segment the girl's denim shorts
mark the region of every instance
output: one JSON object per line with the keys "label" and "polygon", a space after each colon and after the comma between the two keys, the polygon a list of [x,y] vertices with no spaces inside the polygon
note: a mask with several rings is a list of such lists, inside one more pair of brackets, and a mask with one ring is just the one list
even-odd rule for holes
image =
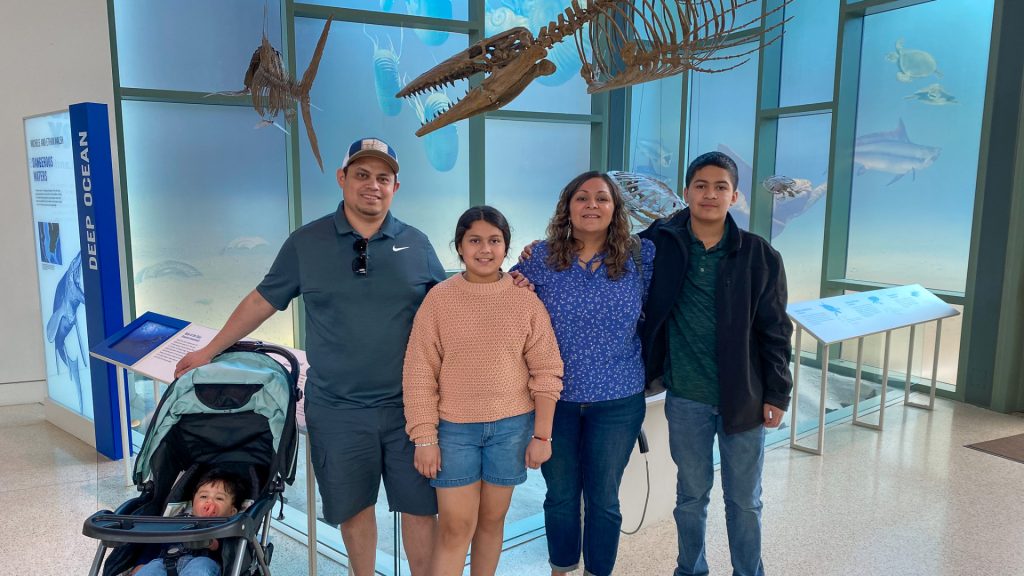
{"label": "girl's denim shorts", "polygon": [[533,434],[534,426],[534,413],[530,412],[492,422],[472,423],[457,423],[441,420],[438,429],[438,436],[441,455],[441,469],[430,484],[436,488],[446,488],[470,485],[480,480],[499,486],[515,486],[526,481],[525,453]]}

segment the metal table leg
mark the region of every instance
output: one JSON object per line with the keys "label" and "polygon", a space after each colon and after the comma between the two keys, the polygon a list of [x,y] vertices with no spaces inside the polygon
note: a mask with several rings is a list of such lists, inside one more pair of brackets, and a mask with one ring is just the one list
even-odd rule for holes
{"label": "metal table leg", "polygon": [[[905,394],[905,404],[911,406],[929,410],[933,410],[937,386],[937,371],[940,349],[940,343],[942,319],[937,319],[936,328],[935,345],[929,396],[929,400],[928,404],[913,402],[909,400],[910,377],[908,372],[907,386]],[[912,340],[911,346],[914,344]]]}

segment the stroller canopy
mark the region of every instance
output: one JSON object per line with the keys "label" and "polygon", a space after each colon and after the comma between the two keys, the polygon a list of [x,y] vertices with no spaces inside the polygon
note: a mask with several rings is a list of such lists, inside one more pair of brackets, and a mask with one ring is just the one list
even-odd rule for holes
{"label": "stroller canopy", "polygon": [[[297,386],[298,366],[293,355],[283,348],[251,343],[240,343],[215,358],[211,363],[191,370],[173,382],[164,394],[149,427],[135,464],[133,480],[139,486],[159,469],[169,465],[181,471],[196,462],[211,464],[226,463],[251,465],[265,473],[264,480],[269,481],[279,473],[290,483],[294,478],[294,468],[297,455],[297,441],[295,425],[295,407],[299,394]],[[292,373],[266,353],[280,355],[292,364]]]}

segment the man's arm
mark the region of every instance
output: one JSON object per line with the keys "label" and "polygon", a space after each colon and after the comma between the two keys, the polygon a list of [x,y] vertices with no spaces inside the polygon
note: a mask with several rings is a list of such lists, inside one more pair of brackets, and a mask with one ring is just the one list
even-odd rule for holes
{"label": "man's arm", "polygon": [[175,369],[175,378],[192,369],[209,363],[212,358],[252,332],[277,311],[257,290],[252,290],[240,303],[233,312],[222,329],[217,334],[210,343],[198,350],[188,353],[178,363]]}

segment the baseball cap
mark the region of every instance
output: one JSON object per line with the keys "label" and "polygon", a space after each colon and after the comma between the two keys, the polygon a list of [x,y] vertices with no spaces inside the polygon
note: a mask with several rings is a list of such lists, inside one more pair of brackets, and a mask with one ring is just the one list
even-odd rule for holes
{"label": "baseball cap", "polygon": [[399,165],[396,152],[393,148],[381,139],[369,137],[357,140],[351,144],[342,165],[342,169],[346,168],[354,161],[360,158],[369,157],[379,158],[388,164],[396,174],[399,172]]}

